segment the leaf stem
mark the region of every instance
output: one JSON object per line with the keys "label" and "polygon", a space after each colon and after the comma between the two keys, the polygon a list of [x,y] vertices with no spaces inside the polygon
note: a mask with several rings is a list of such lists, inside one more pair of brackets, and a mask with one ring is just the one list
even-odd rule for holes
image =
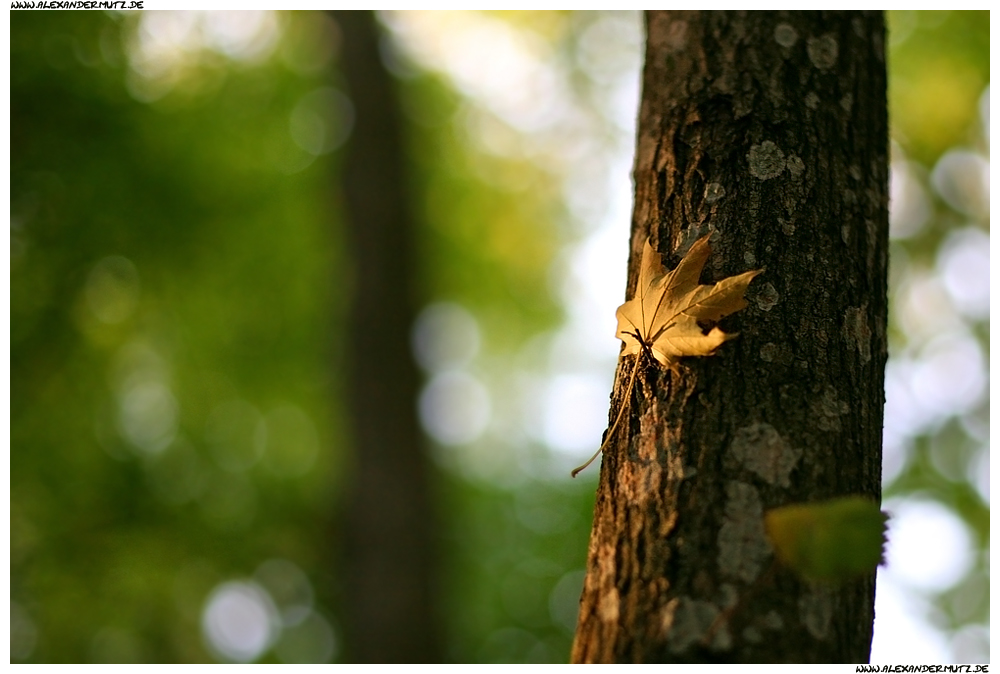
{"label": "leaf stem", "polygon": [[575,478],[577,474],[588,467],[601,453],[612,438],[625,410],[628,406],[631,399],[632,389],[640,360],[643,353],[640,351],[636,356],[629,382],[626,387],[625,397],[620,408],[616,419],[604,439],[603,443],[594,455],[586,462],[572,471],[570,476]]}

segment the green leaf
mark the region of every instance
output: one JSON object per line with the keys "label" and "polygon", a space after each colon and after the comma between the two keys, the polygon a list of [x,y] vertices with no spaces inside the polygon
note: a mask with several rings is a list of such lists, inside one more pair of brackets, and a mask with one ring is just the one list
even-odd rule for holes
{"label": "green leaf", "polygon": [[790,505],[768,511],[765,516],[765,525],[768,537],[780,561],[804,577],[811,580],[841,581],[872,572],[883,559],[887,514],[880,511],[877,503],[871,499],[859,496],[850,496],[817,503]]}

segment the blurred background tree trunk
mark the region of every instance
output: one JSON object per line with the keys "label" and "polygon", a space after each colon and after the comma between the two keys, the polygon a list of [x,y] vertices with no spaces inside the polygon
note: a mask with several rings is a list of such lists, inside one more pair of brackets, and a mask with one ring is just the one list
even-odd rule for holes
{"label": "blurred background tree trunk", "polygon": [[343,167],[343,195],[348,225],[354,288],[348,343],[346,396],[353,426],[354,464],[346,515],[346,538],[343,546],[347,659],[358,662],[438,662],[443,659],[435,601],[435,521],[430,495],[428,462],[416,415],[419,378],[409,341],[415,310],[414,219],[406,189],[401,112],[391,75],[385,70],[379,48],[380,34],[372,11],[338,11],[332,13],[341,30],[341,66],[355,110],[355,123]]}
{"label": "blurred background tree trunk", "polygon": [[635,192],[627,297],[634,294],[642,247],[647,238],[672,268],[696,238],[713,231],[713,251],[701,281],[709,283],[751,269],[765,269],[747,290],[748,308],[722,322],[725,330],[741,334],[711,357],[684,359],[675,373],[653,366],[637,378],[630,404],[623,398],[632,360],[619,367],[612,407],[631,404],[627,419],[605,450],[572,661],[579,662],[867,662],[873,626],[874,575],[839,586],[809,585],[776,566],[763,529],[762,513],[777,506],[857,493],[879,499],[884,368],[886,356],[888,222],[887,203],[888,150],[884,29],[882,13],[650,12],[634,174]]}

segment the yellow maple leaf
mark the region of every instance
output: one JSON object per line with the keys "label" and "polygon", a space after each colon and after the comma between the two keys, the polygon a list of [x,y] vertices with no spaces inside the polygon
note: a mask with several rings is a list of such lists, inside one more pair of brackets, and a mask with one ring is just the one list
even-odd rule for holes
{"label": "yellow maple leaf", "polygon": [[723,342],[736,336],[713,326],[706,334],[701,325],[710,324],[745,307],[744,294],[748,284],[761,270],[755,270],[724,279],[712,285],[699,285],[699,277],[711,251],[708,234],[696,241],[674,270],[665,273],[659,256],[647,240],[644,247],[636,295],[619,307],[616,313],[618,320],[617,337],[627,345],[622,355],[637,354],[647,348],[661,364],[669,366],[683,356],[710,356]]}
{"label": "yellow maple leaf", "polygon": [[626,344],[621,355],[637,354],[635,359],[621,408],[601,447],[586,463],[571,472],[574,477],[599,456],[616,429],[629,400],[642,353],[646,353],[666,367],[672,367],[683,356],[710,356],[724,342],[735,337],[736,333],[725,333],[713,324],[746,306],[744,295],[749,282],[764,270],[754,270],[724,279],[712,285],[700,285],[699,278],[711,251],[708,234],[696,241],[674,269],[666,273],[660,258],[647,239],[644,245],[637,288],[634,296],[619,307],[616,313],[618,320],[616,336]]}

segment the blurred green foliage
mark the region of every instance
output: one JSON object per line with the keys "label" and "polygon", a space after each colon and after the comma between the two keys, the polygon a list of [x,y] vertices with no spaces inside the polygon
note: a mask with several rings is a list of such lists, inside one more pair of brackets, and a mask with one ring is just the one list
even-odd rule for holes
{"label": "blurred green foliage", "polygon": [[[987,387],[989,352],[988,266],[989,212],[989,11],[892,11],[887,13],[889,40],[890,114],[893,148],[892,240],[890,252],[890,369],[894,377],[887,378],[886,455],[883,473],[884,499],[897,503],[907,499],[942,505],[956,517],[971,544],[956,557],[969,557],[961,579],[946,588],[935,587],[931,579],[914,593],[930,603],[928,619],[950,641],[954,662],[989,661],[989,393]],[[892,547],[894,521],[889,519],[889,540]],[[902,440],[894,428],[909,426]],[[909,394],[900,392],[900,384],[908,381]],[[966,401],[957,404],[950,394]]]}
{"label": "blurred green foliage", "polygon": [[[251,67],[206,62],[190,78],[211,80],[212,88],[179,92],[148,104],[129,95],[125,44],[136,18],[90,13],[17,13],[12,28],[11,450],[12,596],[38,626],[32,658],[49,661],[123,660],[178,661],[206,659],[197,630],[202,603],[215,580],[250,572],[269,556],[288,557],[318,575],[317,515],[331,508],[341,454],[340,426],[330,385],[343,297],[335,288],[340,244],[322,196],[328,191],[320,170],[286,176],[278,166],[299,148],[289,146],[286,118],[298,99],[318,84],[317,79],[296,75],[276,60]],[[248,440],[235,451],[258,452],[266,417],[290,405],[323,422],[314,428],[323,447],[310,471],[292,477],[261,462],[248,471],[226,471],[206,445],[203,431],[217,407],[234,400],[248,406]]]}
{"label": "blurred green foliage", "polygon": [[932,164],[950,146],[973,142],[979,120],[978,99],[989,80],[989,11],[929,11],[895,10],[887,13],[891,81],[890,88],[890,115],[893,137],[904,144],[913,156],[926,164]]}
{"label": "blurred green foliage", "polygon": [[[315,157],[295,143],[288,122],[309,94],[337,82],[335,32],[322,15],[279,15],[280,40],[266,59],[233,60],[208,49],[177,55],[171,72],[144,81],[133,63],[143,29],[136,14],[18,13],[12,21],[11,320],[11,482],[13,659],[36,661],[200,661],[220,657],[206,648],[200,625],[208,595],[220,582],[255,577],[268,559],[292,560],[313,581],[317,611],[336,627],[335,541],[326,540],[347,455],[340,404],[341,327],[350,290],[349,260],[344,260],[337,202],[336,152]],[[421,280],[430,294],[477,308],[489,348],[507,351],[556,320],[558,308],[543,288],[557,240],[547,223],[559,207],[549,179],[527,161],[516,167],[468,152],[452,121],[460,98],[435,76],[413,73],[403,87],[413,125],[413,191],[422,226]],[[556,535],[524,542],[510,516],[510,492],[444,477],[448,513],[476,513],[472,521],[452,517],[444,534],[455,584],[452,604],[465,606],[463,587],[476,594],[482,611],[475,622],[457,618],[453,627],[468,632],[454,650],[455,659],[477,659],[479,641],[500,622],[503,597],[482,584],[481,553],[497,544],[473,535],[486,520],[498,520],[511,560],[491,560],[489,574],[537,557],[543,581],[557,582],[565,567],[581,566],[586,537],[586,509],[564,517]],[[474,175],[472,162],[514,173],[537,189],[517,200]],[[544,597],[533,621],[559,636],[551,660],[567,650],[568,629],[551,626]],[[573,484],[574,504],[589,497]],[[263,658],[280,657],[280,643]]]}
{"label": "blurred green foliage", "polygon": [[[221,583],[248,579],[267,590],[283,620],[258,660],[283,661],[338,659],[336,540],[329,535],[350,461],[342,407],[342,328],[352,280],[338,214],[336,142],[316,152],[312,101],[338,89],[336,29],[316,14],[277,14],[268,47],[238,55],[226,41],[160,53],[171,65],[163,71],[141,60],[143,39],[156,47],[141,14],[18,12],[11,14],[10,479],[12,660],[39,662],[195,662],[228,657],[208,647],[203,628],[209,596]],[[469,98],[447,77],[393,54],[387,42],[386,62],[399,74],[411,145],[411,190],[420,221],[420,280],[425,296],[460,303],[479,321],[483,370],[506,369],[535,337],[558,326],[562,311],[549,278],[562,245],[581,234],[567,213],[562,188],[573,168],[523,155],[491,153],[469,138]],[[442,572],[450,655],[456,661],[565,661],[573,634],[597,474],[573,481],[524,472],[495,480],[470,476],[443,459],[437,480],[445,555]],[[919,233],[892,244],[898,291],[913,268],[932,265],[952,229],[969,221],[927,188],[933,163],[951,146],[978,142],[978,99],[988,80],[988,13],[892,13],[890,21],[891,110],[894,136],[926,188],[933,212]],[[984,443],[970,428],[988,427],[988,399],[974,411],[924,431],[912,442],[887,488],[888,497],[922,493],[953,508],[976,535],[977,562],[964,580],[935,598],[945,631],[988,620],[989,509],[971,474]],[[579,37],[595,19],[564,13],[514,14],[497,17],[552,47],[555,58],[572,57]],[[287,599],[267,560],[289,562],[308,577],[310,599]],[[158,28],[175,36],[213,35],[210,29],[160,23]],[[893,326],[895,354],[913,349],[906,326]],[[988,357],[988,316],[969,327]],[[323,628],[308,634],[292,610],[309,610]],[[577,67],[570,90],[586,89],[586,75]],[[325,139],[349,128],[343,112]],[[970,589],[985,599],[969,608]],[[527,452],[549,451],[536,441]]]}
{"label": "blurred green foliage", "polygon": [[842,582],[858,576],[872,573],[883,559],[887,516],[879,510],[879,505],[873,499],[857,496],[850,496],[819,502],[788,505],[765,512],[764,523],[768,538],[779,560],[804,578],[834,583]]}

